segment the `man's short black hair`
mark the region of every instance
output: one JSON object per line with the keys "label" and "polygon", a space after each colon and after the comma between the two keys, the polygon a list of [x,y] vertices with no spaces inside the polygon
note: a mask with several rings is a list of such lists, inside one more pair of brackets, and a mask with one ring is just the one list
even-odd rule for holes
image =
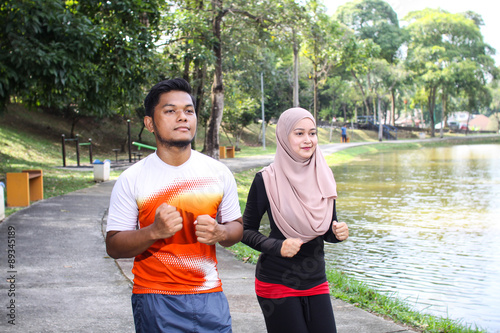
{"label": "man's short black hair", "polygon": [[144,101],[145,115],[152,117],[154,112],[155,107],[158,105],[160,97],[163,93],[166,93],[172,91],[182,91],[187,93],[190,95],[194,108],[195,106],[195,101],[191,93],[191,87],[189,83],[185,80],[181,78],[171,79],[162,81],[153,86]]}

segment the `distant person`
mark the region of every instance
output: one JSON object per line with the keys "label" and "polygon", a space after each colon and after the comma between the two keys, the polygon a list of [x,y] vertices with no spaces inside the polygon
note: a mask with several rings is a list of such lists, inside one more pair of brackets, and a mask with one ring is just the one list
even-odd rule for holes
{"label": "distant person", "polygon": [[227,299],[223,293],[216,265],[216,242],[226,247],[239,242],[242,237],[243,227],[235,180],[229,169],[218,161],[191,149],[191,143],[195,136],[197,121],[190,85],[183,78],[161,81],[151,89],[144,102],[146,115],[144,119],[145,127],[156,136],[157,151],[124,171],[115,184],[111,197],[107,226],[106,246],[108,254],[115,259],[135,257],[133,269],[134,281],[132,292],[132,305],[136,332],[231,332],[231,320]]}
{"label": "distant person", "polygon": [[342,135],[341,141],[342,143],[346,143],[347,141],[347,129],[345,123],[341,128],[341,137]]}
{"label": "distant person", "polygon": [[[334,243],[348,239],[349,231],[345,222],[337,222],[335,202],[337,195],[334,177],[318,146],[317,131],[314,118],[306,109],[293,108],[284,112],[279,118],[276,129],[277,149],[274,162],[256,174],[250,189],[243,218],[244,224],[243,243],[261,252],[256,268],[255,290],[263,314],[268,332],[306,333],[321,332],[336,333],[336,327],[325,270],[324,249],[324,241]],[[259,231],[261,220],[266,212],[270,223],[270,232],[268,237]]]}

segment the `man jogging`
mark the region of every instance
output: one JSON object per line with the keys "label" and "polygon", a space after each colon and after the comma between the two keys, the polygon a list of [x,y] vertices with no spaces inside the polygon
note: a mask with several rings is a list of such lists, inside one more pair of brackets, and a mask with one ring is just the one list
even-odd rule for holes
{"label": "man jogging", "polygon": [[145,127],[156,136],[157,151],[124,171],[115,184],[111,197],[108,217],[106,244],[108,254],[115,259],[135,257],[133,270],[134,280],[132,303],[136,332],[231,332],[231,320],[228,304],[218,276],[215,243],[230,247],[241,240],[243,228],[235,180],[229,169],[218,161],[191,149],[191,143],[195,136],[197,121],[190,85],[183,79],[164,80],[154,86],[145,99]]}

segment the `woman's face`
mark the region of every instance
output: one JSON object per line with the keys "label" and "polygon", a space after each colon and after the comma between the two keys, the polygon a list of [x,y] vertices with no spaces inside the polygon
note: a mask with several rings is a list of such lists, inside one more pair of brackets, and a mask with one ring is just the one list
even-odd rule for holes
{"label": "woman's face", "polygon": [[304,118],[297,122],[288,137],[291,149],[297,154],[301,157],[305,159],[309,159],[315,151],[318,142],[317,135],[317,131],[312,120],[308,118]]}

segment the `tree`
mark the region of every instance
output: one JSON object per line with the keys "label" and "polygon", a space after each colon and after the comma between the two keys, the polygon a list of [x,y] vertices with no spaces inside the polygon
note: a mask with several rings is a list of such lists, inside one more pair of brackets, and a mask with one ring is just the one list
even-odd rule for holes
{"label": "tree", "polygon": [[[380,0],[356,0],[348,3],[338,8],[335,14],[336,18],[351,30],[358,39],[364,41],[370,41],[379,48],[371,54],[371,58],[365,59],[365,70],[352,71],[353,66],[349,65],[352,74],[359,87],[361,92],[365,98],[365,106],[369,115],[371,107],[369,92],[376,92],[380,93],[380,89],[384,86],[388,89],[391,95],[391,120],[394,121],[395,105],[395,91],[396,81],[392,80],[398,75],[395,75],[400,71],[395,64],[393,70],[386,70],[382,81],[377,83],[372,82],[371,63],[379,58],[384,59],[387,64],[394,65],[397,61],[397,54],[404,40],[403,30],[399,26],[397,14],[387,2]],[[346,44],[350,50],[351,63],[355,64],[358,58],[357,45],[353,45],[357,40],[351,38]],[[365,90],[361,84],[361,80],[365,75]],[[392,72],[393,79],[389,78]],[[370,48],[370,43],[366,45]],[[382,74],[379,69],[378,74]],[[391,83],[387,81],[392,79]],[[373,105],[373,109],[377,108]]]}
{"label": "tree", "polygon": [[277,16],[275,20],[274,31],[284,43],[291,43],[293,54],[293,79],[292,83],[293,95],[293,107],[297,107],[300,105],[299,100],[299,57],[300,45],[302,41],[302,32],[308,25],[308,19],[305,7],[297,3],[293,0],[283,0],[279,5],[279,12],[282,14]]}
{"label": "tree", "polygon": [[264,10],[270,4],[262,3],[232,2],[225,7],[223,0],[214,0],[209,3],[199,0],[199,6],[196,10],[199,12],[205,12],[209,14],[211,31],[210,38],[207,42],[209,48],[213,55],[213,80],[211,88],[211,108],[204,151],[208,155],[218,159],[219,155],[219,138],[220,126],[222,119],[224,107],[223,63],[225,47],[224,41],[225,37],[223,33],[226,32],[225,27],[231,28],[235,24],[246,24],[249,28],[253,25],[261,28],[267,25],[269,11]]}
{"label": "tree", "polygon": [[[339,73],[334,73],[333,75],[329,75],[326,80],[325,85],[320,96],[324,99],[328,99],[331,103],[331,108],[325,108],[320,112],[320,116],[324,119],[333,119],[337,113],[337,111],[341,105],[347,102],[347,98],[344,98],[345,93],[349,88],[349,82],[339,75]],[[344,108],[342,108],[344,121],[347,119],[347,110]]]}
{"label": "tree", "polygon": [[372,77],[377,81],[378,97],[381,95],[388,95],[391,104],[390,117],[390,123],[394,126],[396,102],[396,88],[401,86],[405,81],[408,76],[408,72],[404,68],[402,63],[389,64],[385,59],[374,59],[372,62]]}
{"label": "tree", "polygon": [[[350,31],[346,29],[341,42],[340,55],[340,62],[347,72],[349,72],[355,81],[357,86],[363,97],[363,101],[366,109],[366,113],[370,114],[372,109],[370,106],[368,93],[371,90],[369,73],[371,69],[372,64],[371,60],[378,57],[381,48],[370,39],[364,40],[358,40],[356,36]],[[367,74],[365,85],[366,83],[366,89],[363,84],[361,77]]]}
{"label": "tree", "polygon": [[259,109],[259,105],[252,97],[245,97],[244,93],[240,92],[233,95],[238,96],[240,98],[229,99],[228,104],[229,108],[224,112],[223,117],[222,128],[227,132],[231,133],[235,140],[234,146],[238,151],[241,137],[244,129],[254,121],[255,117],[255,110]]}
{"label": "tree", "polygon": [[303,50],[304,55],[311,61],[312,65],[313,97],[313,115],[318,122],[318,95],[319,81],[320,77],[324,77],[326,82],[326,77],[328,72],[332,66],[332,63],[336,65],[337,53],[337,38],[339,34],[339,25],[325,14],[325,9],[319,6],[315,1],[310,1],[311,13],[311,22],[308,29],[304,31],[305,38],[305,42]]}
{"label": "tree", "polygon": [[435,105],[439,87],[453,83],[455,89],[464,91],[469,96],[469,107],[475,107],[480,103],[484,103],[486,90],[484,88],[489,78],[497,76],[497,70],[494,66],[494,61],[491,56],[495,51],[484,42],[479,28],[476,24],[477,20],[473,20],[462,14],[451,14],[445,11],[427,9],[422,11],[409,13],[405,20],[409,22],[406,28],[409,37],[406,64],[409,69],[413,71],[420,82],[424,86],[427,98],[427,107],[430,116],[431,136],[435,137]]}
{"label": "tree", "polygon": [[73,12],[60,1],[12,1],[3,2],[0,6],[0,97],[1,107],[8,103],[11,96],[16,96],[26,104],[36,106],[40,105],[59,108],[63,108],[82,99],[85,90],[89,89],[89,75],[95,67],[90,60],[96,55],[99,44],[100,33],[98,28],[93,26],[91,21],[83,14]]}
{"label": "tree", "polygon": [[[211,42],[213,40],[212,33],[212,17],[205,1],[172,1],[167,13],[162,16],[163,42],[160,46],[166,66],[164,75],[171,77],[182,77],[187,80],[191,84],[196,104],[196,113],[198,120],[198,125],[202,124],[205,128],[210,115],[210,111],[206,106],[206,93],[210,88],[207,86],[209,69],[215,61],[215,57],[212,51]],[[196,147],[196,140],[192,144],[194,150]]]}
{"label": "tree", "polygon": [[380,46],[380,56],[389,63],[393,63],[397,52],[404,40],[402,32],[399,26],[399,21],[396,13],[387,2],[380,0],[356,0],[339,7],[335,14],[335,18],[342,23],[355,32],[355,35],[361,40],[371,39],[376,45]]}
{"label": "tree", "polygon": [[156,76],[153,70],[156,59],[154,43],[156,39],[160,5],[158,1],[134,0],[111,2],[42,0],[24,1],[9,1],[0,6],[1,23],[0,70],[2,74],[0,93],[0,97],[4,103],[8,101],[10,96],[15,95],[28,105],[49,109],[77,119],[83,114],[99,117],[116,113],[132,113],[135,108],[142,103],[144,95],[144,86],[149,84]]}
{"label": "tree", "polygon": [[[256,73],[274,70],[271,66],[276,63],[267,64],[267,56],[269,49],[266,44],[276,44],[272,31],[276,24],[275,19],[279,17],[283,7],[281,2],[277,3],[271,1],[255,2],[235,1],[228,3],[221,1],[175,1],[175,7],[170,11],[166,21],[166,33],[165,40],[167,45],[166,49],[172,72],[185,74],[191,71],[191,82],[196,81],[198,70],[200,63],[205,65],[204,75],[213,77],[211,86],[205,89],[211,91],[209,115],[207,126],[204,152],[213,157],[219,157],[219,140],[220,126],[226,106],[225,80],[232,77],[232,72],[236,71],[240,75],[236,80],[243,84],[253,99],[258,97],[260,102],[260,80],[252,82],[247,77],[254,77]],[[197,87],[206,86],[202,83],[198,82]]]}
{"label": "tree", "polygon": [[213,32],[214,38],[213,49],[217,59],[215,65],[214,81],[212,87],[212,108],[211,117],[209,122],[208,137],[206,149],[207,154],[214,157],[218,157],[219,152],[218,148],[219,144],[219,127],[222,115],[224,102],[224,89],[222,79],[222,47],[223,45],[221,24],[222,20],[226,14],[231,14],[233,19],[232,24],[244,23],[248,29],[254,26],[261,37],[261,32],[266,31],[273,22],[273,14],[277,14],[273,9],[276,7],[272,1],[255,2],[231,3],[229,7],[224,7],[221,0],[216,0],[212,2],[215,14],[213,24]]}

